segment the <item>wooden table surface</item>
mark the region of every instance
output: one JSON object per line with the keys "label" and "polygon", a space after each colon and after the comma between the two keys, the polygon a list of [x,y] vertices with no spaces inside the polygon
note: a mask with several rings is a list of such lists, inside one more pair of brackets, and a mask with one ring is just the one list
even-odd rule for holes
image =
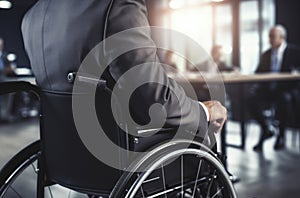
{"label": "wooden table surface", "polygon": [[206,73],[200,74],[202,73],[194,73],[188,72],[186,73],[168,74],[168,76],[179,82],[187,81],[193,83],[222,83],[222,82],[227,84],[232,83],[262,82],[267,81],[265,82],[272,81],[281,81],[300,80],[300,73],[266,73],[254,74],[250,74],[244,75],[246,74],[232,73],[208,74]]}

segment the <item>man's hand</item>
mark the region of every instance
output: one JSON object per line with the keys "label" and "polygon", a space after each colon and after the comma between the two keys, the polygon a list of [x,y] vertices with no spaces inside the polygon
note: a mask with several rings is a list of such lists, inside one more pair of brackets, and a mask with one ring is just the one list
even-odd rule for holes
{"label": "man's hand", "polygon": [[216,101],[207,101],[202,103],[206,106],[207,110],[208,108],[209,116],[209,121],[214,125],[212,126],[216,128],[216,131],[214,132],[219,132],[222,128],[224,124],[227,119],[227,111],[226,109],[220,102]]}

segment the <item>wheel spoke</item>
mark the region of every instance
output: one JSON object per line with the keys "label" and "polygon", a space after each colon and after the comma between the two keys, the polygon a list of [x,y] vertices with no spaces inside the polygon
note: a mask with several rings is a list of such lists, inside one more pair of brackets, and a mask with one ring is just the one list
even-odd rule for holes
{"label": "wheel spoke", "polygon": [[181,197],[183,198],[184,194],[183,187],[183,173],[184,175],[183,170],[183,155],[181,155]]}
{"label": "wheel spoke", "polygon": [[196,192],[198,178],[199,176],[202,164],[202,159],[200,158],[197,172],[195,183],[193,190],[192,197],[194,197]]}
{"label": "wheel spoke", "polygon": [[9,188],[13,189],[11,190],[15,192],[18,197],[22,198],[22,197],[11,185]]}
{"label": "wheel spoke", "polygon": [[38,174],[38,170],[33,163],[31,165],[33,169],[33,171],[37,174]]}
{"label": "wheel spoke", "polygon": [[224,188],[224,186],[221,186],[223,187],[219,189],[212,197],[213,198],[215,198]]}
{"label": "wheel spoke", "polygon": [[209,184],[207,192],[207,196],[205,197],[210,198],[210,195],[211,189],[213,185],[216,174],[216,170],[215,169],[211,178],[211,182]]}
{"label": "wheel spoke", "polygon": [[143,187],[142,186],[140,187],[143,198],[145,198]]}
{"label": "wheel spoke", "polygon": [[[144,191],[142,185],[140,186],[140,190],[142,194],[143,198],[145,197]],[[140,174],[136,174],[138,175],[135,177],[139,178]]]}
{"label": "wheel spoke", "polygon": [[52,191],[50,187],[48,187],[49,193],[51,197],[52,198],[53,198],[53,196]]}
{"label": "wheel spoke", "polygon": [[[166,185],[165,176],[164,165],[163,162],[161,167],[162,169],[162,175],[163,183],[164,191],[166,192]],[[165,198],[167,198],[167,194],[165,193]]]}

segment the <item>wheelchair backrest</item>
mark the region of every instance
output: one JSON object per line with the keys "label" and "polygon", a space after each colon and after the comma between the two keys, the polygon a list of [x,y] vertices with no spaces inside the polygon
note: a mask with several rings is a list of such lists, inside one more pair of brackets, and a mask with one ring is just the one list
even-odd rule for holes
{"label": "wheelchair backrest", "polygon": [[[102,194],[109,194],[109,193],[120,176],[121,172],[106,165],[93,156],[87,149],[82,142],[76,130],[72,113],[72,95],[68,93],[59,93],[43,91],[41,93],[41,131],[42,149],[44,158],[46,176],[48,180],[73,189],[91,192],[98,192]],[[119,129],[112,116],[110,109],[110,96],[103,93],[102,96],[97,98],[97,109],[99,116],[98,116],[104,130],[109,136],[110,139],[115,142],[120,142],[120,134]],[[117,153],[111,153],[112,156],[119,157]]]}
{"label": "wheelchair backrest", "polygon": [[[72,110],[72,93],[65,93],[46,91],[40,91],[41,109],[41,132],[42,148],[45,166],[46,177],[50,182],[54,182],[69,188],[87,193],[96,193],[108,195],[123,172],[123,171],[115,169],[105,164],[92,155],[85,146],[81,140],[77,131],[74,120]],[[156,145],[172,138],[174,134],[173,130],[159,132],[154,135],[146,137],[139,137],[127,134],[121,129],[120,129],[113,116],[111,108],[111,94],[101,87],[95,94],[95,107],[98,120],[107,137],[118,146],[124,149],[135,151],[144,151]],[[114,153],[111,151],[106,150],[100,152],[107,152],[118,161],[119,159],[120,167],[125,167],[137,156],[123,156],[118,152]],[[138,135],[136,128],[127,129],[133,131]],[[81,93],[75,96],[81,98]],[[82,97],[87,96],[82,93]]]}

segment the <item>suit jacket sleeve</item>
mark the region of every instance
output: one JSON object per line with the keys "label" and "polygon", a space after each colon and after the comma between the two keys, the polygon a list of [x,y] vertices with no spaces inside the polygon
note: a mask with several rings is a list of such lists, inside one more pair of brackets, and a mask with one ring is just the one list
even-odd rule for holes
{"label": "suit jacket sleeve", "polygon": [[[126,83],[121,83],[120,87],[126,92],[133,87],[137,87],[131,96],[130,101],[130,112],[134,120],[140,124],[146,124],[150,121],[149,108],[152,104],[157,103],[161,104],[166,114],[165,126],[178,127],[179,125],[187,127],[187,129],[197,127],[199,135],[203,137],[206,133],[207,129],[207,120],[204,109],[199,105],[198,101],[192,99],[187,97],[183,89],[173,80],[167,77],[158,61],[155,48],[151,47],[146,47],[129,51],[123,54],[112,62],[109,67],[110,74],[116,82],[126,72],[132,73],[124,78]],[[106,31],[104,34],[108,37],[116,33],[121,32],[130,28],[149,26],[147,16],[147,12],[144,0],[117,0],[113,2],[110,12],[108,14],[108,21]],[[145,28],[143,31],[137,31],[129,37],[122,37],[118,38],[118,42],[119,46],[135,46],[137,41],[141,42],[147,46],[153,44],[150,29]],[[107,58],[112,58],[113,55],[109,50],[105,52]],[[143,80],[149,82],[142,85],[139,83]],[[136,66],[143,65],[140,67]]]}
{"label": "suit jacket sleeve", "polygon": [[260,59],[260,61],[256,71],[256,73],[261,73],[270,72],[270,66],[271,62],[270,64],[271,60],[270,62],[271,56],[271,50],[268,50],[264,53],[263,53]]}

